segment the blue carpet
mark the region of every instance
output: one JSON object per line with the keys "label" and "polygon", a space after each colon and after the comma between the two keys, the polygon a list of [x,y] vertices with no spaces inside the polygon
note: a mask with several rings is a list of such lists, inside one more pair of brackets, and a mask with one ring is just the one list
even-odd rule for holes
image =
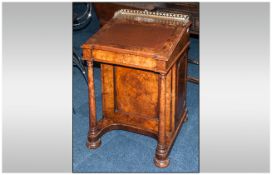
{"label": "blue carpet", "polygon": [[[161,169],[154,166],[153,161],[157,142],[153,138],[133,133],[118,130],[109,132],[102,137],[102,145],[98,148],[94,150],[90,150],[85,146],[87,137],[88,127],[88,96],[87,85],[80,71],[75,66],[73,69],[73,105],[75,112],[73,115],[73,172],[199,172],[199,86],[188,82],[187,89],[187,102],[189,121],[183,125],[169,156],[170,160],[170,166],[164,169]],[[82,30],[73,33],[73,45],[80,56],[81,54],[80,44],[82,44],[99,29],[99,23],[94,12],[93,14],[94,18],[90,24]],[[97,114],[98,118],[102,116],[101,99],[101,91],[100,70],[99,66],[94,68],[95,85],[97,104]],[[191,37],[191,44],[189,52],[189,57],[198,60],[199,56],[199,40]],[[199,77],[199,69],[197,65],[189,64],[189,75],[196,77]]]}

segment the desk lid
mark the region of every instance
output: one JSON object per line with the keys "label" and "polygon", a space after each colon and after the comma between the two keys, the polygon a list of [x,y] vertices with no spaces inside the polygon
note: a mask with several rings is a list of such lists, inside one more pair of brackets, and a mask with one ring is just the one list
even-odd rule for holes
{"label": "desk lid", "polygon": [[144,56],[152,57],[159,60],[165,60],[167,61],[170,57],[177,44],[185,32],[188,32],[188,28],[190,24],[188,15],[170,13],[166,13],[136,10],[131,10],[123,9],[116,12],[113,18],[106,24],[83,45],[82,48],[90,48],[123,53],[127,53]]}

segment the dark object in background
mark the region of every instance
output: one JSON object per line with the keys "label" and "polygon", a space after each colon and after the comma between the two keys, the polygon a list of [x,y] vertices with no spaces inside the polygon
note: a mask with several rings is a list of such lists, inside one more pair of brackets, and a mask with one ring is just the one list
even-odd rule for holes
{"label": "dark object in background", "polygon": [[[92,4],[90,3],[73,3],[73,30],[80,30],[87,26],[90,23],[92,15]],[[87,74],[86,76],[87,69],[85,66],[83,61],[80,56],[78,56],[74,50],[73,48],[73,66],[77,66],[79,68],[83,75],[87,83],[88,83]]]}
{"label": "dark object in background", "polygon": [[92,9],[93,7],[91,3],[73,3],[73,30],[79,30],[85,27],[90,23],[92,15]]}
{"label": "dark object in background", "polygon": [[[90,3],[73,3],[73,31],[80,30],[87,26],[90,23],[92,15],[91,16],[92,10],[92,4]],[[79,55],[78,56],[73,46],[73,56],[72,54],[73,62],[73,66],[75,66],[79,68],[87,84],[88,82],[88,81],[86,73],[87,73],[87,69],[83,61]],[[76,112],[73,106],[73,113],[77,113]]]}

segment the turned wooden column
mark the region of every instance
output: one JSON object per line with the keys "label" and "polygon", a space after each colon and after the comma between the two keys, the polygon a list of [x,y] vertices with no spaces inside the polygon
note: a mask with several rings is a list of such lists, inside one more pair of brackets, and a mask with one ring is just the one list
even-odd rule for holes
{"label": "turned wooden column", "polygon": [[160,74],[159,78],[160,84],[160,96],[159,101],[160,99],[159,114],[159,123],[158,142],[156,150],[156,152],[154,160],[155,165],[161,168],[167,167],[169,164],[169,160],[167,154],[166,135],[166,75],[164,74]]}
{"label": "turned wooden column", "polygon": [[88,67],[88,81],[89,105],[89,131],[88,136],[87,147],[91,149],[94,149],[100,146],[101,142],[101,140],[96,136],[97,132],[97,128],[96,113],[96,103],[94,86],[94,82],[93,65],[93,60],[89,61],[87,61]]}

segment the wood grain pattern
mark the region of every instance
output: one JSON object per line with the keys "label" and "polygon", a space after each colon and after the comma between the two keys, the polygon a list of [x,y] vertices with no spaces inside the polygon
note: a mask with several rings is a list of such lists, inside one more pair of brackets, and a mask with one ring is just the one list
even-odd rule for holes
{"label": "wood grain pattern", "polygon": [[155,165],[163,168],[168,166],[169,164],[169,160],[167,156],[167,152],[166,131],[166,76],[165,74],[161,74],[160,77],[160,99],[159,97],[160,103],[160,108],[159,113],[160,111],[159,122],[158,143],[154,160]]}
{"label": "wood grain pattern", "polygon": [[158,118],[158,75],[154,73],[141,70],[133,69],[117,66],[116,65],[115,73],[116,81],[115,79],[116,85],[116,90],[117,106],[116,110],[120,112],[134,114],[137,116],[141,116],[149,118]]}
{"label": "wood grain pattern", "polygon": [[[111,51],[116,53],[129,54],[141,56],[146,57],[150,57],[156,60],[168,61],[184,33],[187,32],[187,28],[192,24],[190,22],[185,25],[168,25],[157,23],[151,23],[140,21],[134,21],[122,19],[123,20],[116,19],[112,19],[106,24],[86,42],[83,46],[85,48],[91,47],[97,50]],[[122,34],[126,31],[126,35]]]}
{"label": "wood grain pattern", "polygon": [[93,56],[96,61],[101,62],[115,64],[127,66],[136,67],[141,67],[144,69],[151,69],[151,70],[156,68],[156,62],[154,59],[130,54],[122,54],[114,52],[101,50],[94,50],[93,52]]}
{"label": "wood grain pattern", "polygon": [[114,67],[113,65],[105,64],[101,64],[101,71],[102,97],[102,105],[103,113],[105,116],[112,115],[112,114],[114,111],[114,98],[115,100],[114,93]]}
{"label": "wood grain pattern", "polygon": [[174,64],[174,65],[171,72],[172,72],[172,86],[171,101],[171,130],[172,132],[175,131],[175,126],[176,110],[176,89],[177,85],[176,81],[177,83],[176,78],[177,77],[176,70],[176,64]]}
{"label": "wood grain pattern", "polygon": [[97,131],[96,120],[96,104],[94,87],[94,83],[93,66],[93,61],[88,61],[88,81],[89,99],[89,130],[87,146],[88,148],[93,149],[99,147],[101,143],[100,139],[97,137],[96,136]]}
{"label": "wood grain pattern", "polygon": [[[154,160],[155,165],[162,168],[167,167],[170,163],[168,156],[182,125],[187,117],[186,100],[187,62],[189,44],[189,34],[187,31],[189,24],[184,26],[169,26],[156,23],[150,23],[121,20],[110,20],[99,32],[92,37],[82,46],[83,52],[83,59],[88,62],[89,96],[90,105],[89,124],[89,130],[87,144],[88,148],[97,148],[101,143],[100,139],[105,133],[116,129],[120,129],[146,135],[155,138],[158,142],[156,149]],[[102,102],[102,108],[103,116],[101,120],[96,121],[96,109],[93,73],[93,61],[101,62]],[[157,34],[162,34],[160,39],[156,40],[152,40],[156,35],[147,37],[148,32],[151,36],[153,32]],[[120,26],[124,27],[120,32]],[[160,32],[155,30],[161,30]]]}
{"label": "wood grain pattern", "polygon": [[187,54],[183,54],[179,59],[177,62],[177,106],[178,106],[176,115],[176,125],[178,122],[178,120],[180,120],[179,116],[181,116],[185,109],[186,105],[186,89],[187,71]]}
{"label": "wood grain pattern", "polygon": [[165,103],[166,107],[166,113],[165,111],[166,118],[165,122],[166,126],[166,130],[167,132],[171,132],[171,116],[172,110],[171,106],[172,96],[171,98],[172,90],[172,70],[170,70],[166,76],[166,105]]}

